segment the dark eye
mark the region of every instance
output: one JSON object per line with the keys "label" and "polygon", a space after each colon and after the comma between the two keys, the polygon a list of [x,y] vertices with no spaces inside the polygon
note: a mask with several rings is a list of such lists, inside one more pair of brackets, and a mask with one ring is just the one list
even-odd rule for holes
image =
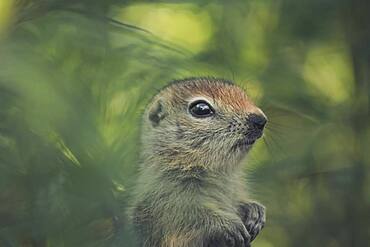
{"label": "dark eye", "polygon": [[210,104],[204,101],[194,101],[196,102],[191,103],[189,107],[189,110],[191,114],[195,117],[199,118],[203,118],[211,116],[214,114],[214,111]]}

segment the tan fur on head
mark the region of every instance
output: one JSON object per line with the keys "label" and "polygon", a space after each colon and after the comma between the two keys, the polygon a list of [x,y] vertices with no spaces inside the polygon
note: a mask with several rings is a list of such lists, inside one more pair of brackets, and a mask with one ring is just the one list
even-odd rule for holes
{"label": "tan fur on head", "polygon": [[[255,114],[264,116],[262,111],[250,100],[242,89],[228,81],[212,78],[191,78],[172,83],[161,91],[150,103],[144,115],[142,139],[144,150],[145,163],[154,165],[161,169],[173,168],[192,169],[189,167],[201,167],[209,169],[230,171],[230,166],[235,166],[245,155],[255,140],[259,137],[253,132],[248,118],[251,114]],[[192,103],[200,100],[206,102],[214,109],[214,115],[204,118],[194,117],[189,111],[189,107]]]}
{"label": "tan fur on head", "polygon": [[142,165],[135,192],[135,205],[131,214],[137,232],[143,247],[190,247],[231,246],[230,241],[234,241],[237,246],[247,246],[263,227],[265,220],[264,207],[249,201],[240,169],[235,169],[253,144],[262,134],[266,118],[260,109],[256,107],[239,87],[225,80],[212,78],[191,78],[172,83],[157,94],[148,106],[143,117],[142,140]]}

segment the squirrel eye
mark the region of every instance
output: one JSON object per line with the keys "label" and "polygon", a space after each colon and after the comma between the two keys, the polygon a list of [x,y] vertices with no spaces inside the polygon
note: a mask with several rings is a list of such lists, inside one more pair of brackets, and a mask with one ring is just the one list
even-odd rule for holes
{"label": "squirrel eye", "polygon": [[191,103],[189,107],[189,110],[191,114],[195,117],[199,118],[203,118],[211,116],[214,114],[214,111],[210,104],[204,101],[194,101],[196,102]]}

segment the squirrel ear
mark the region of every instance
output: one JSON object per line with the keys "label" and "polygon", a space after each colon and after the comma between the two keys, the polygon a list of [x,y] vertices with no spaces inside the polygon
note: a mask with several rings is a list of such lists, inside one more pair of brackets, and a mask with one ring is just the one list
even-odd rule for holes
{"label": "squirrel ear", "polygon": [[157,100],[151,107],[149,111],[148,117],[151,122],[153,127],[154,127],[158,126],[161,120],[165,118],[167,114],[164,110],[161,100]]}

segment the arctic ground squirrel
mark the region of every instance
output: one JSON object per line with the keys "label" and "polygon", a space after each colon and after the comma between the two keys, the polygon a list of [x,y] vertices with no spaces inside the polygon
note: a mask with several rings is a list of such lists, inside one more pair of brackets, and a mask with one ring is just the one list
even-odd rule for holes
{"label": "arctic ground squirrel", "polygon": [[207,77],[203,78],[191,78],[175,81],[164,88],[155,96],[147,107],[143,116],[141,157],[142,162],[136,188],[131,215],[141,246],[148,247],[241,247],[249,246],[265,224],[265,208],[258,203],[250,200],[243,176],[242,161],[257,139],[262,136],[267,119],[263,112],[251,101],[240,87],[227,80]]}

